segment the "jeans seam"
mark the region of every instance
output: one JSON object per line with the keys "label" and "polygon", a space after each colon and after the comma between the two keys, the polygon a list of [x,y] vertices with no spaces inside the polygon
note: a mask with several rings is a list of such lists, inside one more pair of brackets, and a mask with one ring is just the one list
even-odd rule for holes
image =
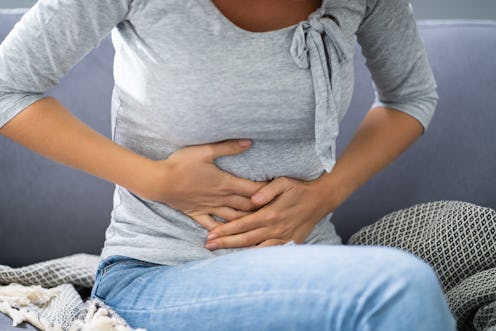
{"label": "jeans seam", "polygon": [[272,295],[276,295],[280,296],[286,294],[286,295],[305,294],[309,294],[318,295],[319,297],[326,296],[329,298],[331,297],[335,297],[337,293],[331,293],[326,291],[306,290],[276,290],[272,291],[264,291],[250,292],[234,295],[230,295],[218,296],[218,297],[200,300],[193,302],[186,302],[178,304],[171,305],[166,307],[154,309],[148,308],[141,309],[129,308],[119,308],[117,305],[112,307],[120,311],[137,312],[151,312],[175,309],[185,307],[189,307],[197,305],[216,303],[220,301],[229,301],[243,299],[247,298],[266,297]]}
{"label": "jeans seam", "polygon": [[127,259],[119,260],[107,265],[102,269],[102,273],[101,277],[103,277],[108,271],[114,267],[114,266],[119,265],[124,263],[137,265],[140,266],[157,266],[157,264],[150,262],[144,261],[140,261],[135,259],[129,258],[131,259]]}

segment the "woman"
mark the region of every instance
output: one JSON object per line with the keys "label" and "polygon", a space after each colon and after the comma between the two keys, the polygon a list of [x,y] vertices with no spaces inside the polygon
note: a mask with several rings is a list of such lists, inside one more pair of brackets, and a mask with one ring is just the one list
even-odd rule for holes
{"label": "woman", "polygon": [[[330,221],[333,212],[351,193],[400,154],[423,133],[431,118],[437,102],[436,86],[407,0],[298,1],[294,0],[221,1],[187,0],[164,1],[154,0],[41,0],[26,14],[0,47],[0,133],[43,155],[116,184],[113,209],[92,295],[104,300],[134,327],[158,330],[454,330],[454,322],[432,268],[409,254],[390,248],[343,246]],[[93,131],[70,114],[56,99],[42,95],[110,31],[116,51],[114,63],[115,86],[112,101],[112,141]],[[349,106],[353,87],[353,56],[355,36],[360,44],[377,91],[376,100],[346,151],[336,160],[335,145],[339,122]]]}

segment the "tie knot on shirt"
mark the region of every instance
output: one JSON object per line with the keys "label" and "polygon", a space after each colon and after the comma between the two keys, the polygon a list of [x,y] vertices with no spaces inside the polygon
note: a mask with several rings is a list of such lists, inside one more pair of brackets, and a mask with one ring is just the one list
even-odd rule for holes
{"label": "tie knot on shirt", "polygon": [[308,19],[299,23],[295,30],[290,50],[291,55],[298,67],[305,69],[310,66],[308,54],[309,50],[308,48],[309,34],[313,34],[313,39],[319,44],[320,48],[324,48],[323,39],[318,35],[327,35],[333,47],[336,51],[336,55],[339,62],[341,62],[347,58],[342,45],[343,41],[339,36],[341,33],[339,25],[334,16],[325,13],[325,9],[321,7],[309,15]]}
{"label": "tie knot on shirt", "polygon": [[335,162],[336,140],[339,129],[338,124],[339,120],[338,109],[341,105],[340,76],[340,67],[347,58],[346,49],[346,38],[335,17],[325,12],[325,8],[321,7],[309,15],[307,20],[300,22],[295,29],[290,50],[291,55],[297,66],[303,69],[310,68],[312,75],[316,102],[315,117],[315,129],[316,151],[327,173],[331,170]]}
{"label": "tie knot on shirt", "polygon": [[315,30],[320,33],[324,33],[324,25],[322,21],[321,21],[325,13],[325,12],[324,8],[318,8],[318,9],[309,15],[308,20],[310,26]]}

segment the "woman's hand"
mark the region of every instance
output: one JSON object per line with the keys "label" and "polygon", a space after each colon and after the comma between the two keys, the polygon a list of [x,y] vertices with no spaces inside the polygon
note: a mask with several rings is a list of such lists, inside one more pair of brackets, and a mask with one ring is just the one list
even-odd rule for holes
{"label": "woman's hand", "polygon": [[206,248],[210,249],[244,247],[256,245],[260,247],[284,244],[292,240],[298,243],[303,243],[319,220],[332,211],[337,206],[332,206],[329,196],[325,196],[320,188],[319,182],[315,181],[306,182],[286,177],[278,177],[260,189],[251,199],[256,205],[264,207],[251,214],[215,227],[209,234]]}
{"label": "woman's hand", "polygon": [[249,198],[268,182],[257,182],[237,177],[219,169],[214,163],[215,159],[222,156],[239,154],[247,149],[252,141],[244,139],[245,140],[231,140],[207,144],[189,146],[178,150],[173,153],[165,160],[155,161],[158,168],[159,178],[153,185],[153,194],[152,199],[166,204],[185,213],[209,230],[223,223],[215,221],[210,215],[215,215],[230,221],[247,215],[252,211],[260,207]]}
{"label": "woman's hand", "polygon": [[[368,112],[359,129],[331,171],[310,182],[303,182],[283,177],[276,179],[259,190],[263,197],[259,204],[265,206],[252,214],[217,227],[211,231],[207,248],[247,247],[252,245],[265,246],[283,244],[291,240],[301,244],[311,231],[318,220],[338,207],[361,185],[395,159],[422,134],[423,125],[413,117],[403,112],[383,107],[376,107]],[[251,199],[256,203],[256,195]]]}

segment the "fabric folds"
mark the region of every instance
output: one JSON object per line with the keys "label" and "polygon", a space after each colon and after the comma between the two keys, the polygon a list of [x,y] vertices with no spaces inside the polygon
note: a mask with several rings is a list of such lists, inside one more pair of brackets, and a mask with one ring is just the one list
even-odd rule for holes
{"label": "fabric folds", "polygon": [[313,79],[316,106],[315,113],[315,145],[316,152],[326,172],[330,172],[336,161],[336,139],[339,132],[339,115],[338,108],[341,103],[340,76],[342,63],[347,61],[348,57],[345,50],[346,40],[338,24],[333,17],[325,13],[325,9],[321,7],[312,13],[307,20],[300,22],[296,27],[290,49],[290,53],[296,64],[303,69],[310,68]]}

